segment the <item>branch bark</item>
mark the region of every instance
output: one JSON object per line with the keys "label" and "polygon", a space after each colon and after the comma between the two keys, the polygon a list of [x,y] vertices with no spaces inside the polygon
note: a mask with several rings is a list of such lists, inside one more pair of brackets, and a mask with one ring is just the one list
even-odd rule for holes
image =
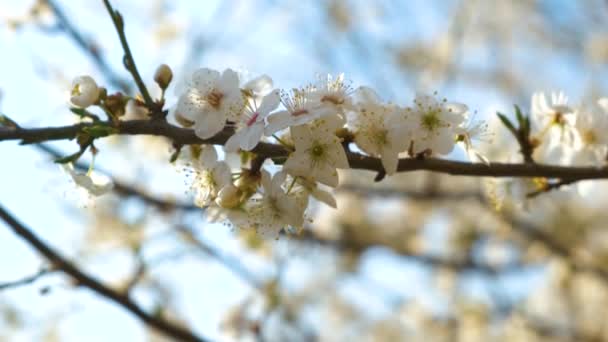
{"label": "branch bark", "polygon": [[174,324],[160,317],[154,316],[146,312],[127,296],[116,291],[106,286],[82,271],[75,265],[62,256],[56,251],[45,243],[23,224],[19,221],[0,204],[0,217],[13,231],[17,235],[23,239],[47,259],[56,269],[61,271],[73,279],[78,285],[83,286],[89,289],[124,308],[136,316],[145,323],[170,337],[183,341],[202,342],[206,340],[196,335],[184,328]]}
{"label": "branch bark", "polygon": [[[608,167],[574,167],[527,163],[492,163],[488,165],[481,163],[473,163],[433,158],[420,159],[414,158],[403,158],[399,160],[398,171],[403,172],[422,170],[461,176],[494,177],[540,177],[574,181],[590,179],[608,179]],[[196,136],[193,130],[179,127],[162,121],[134,120],[120,123],[114,134],[125,135],[146,135],[163,136],[170,139],[177,145],[208,144],[223,145],[233,132],[229,127],[210,139],[202,139]],[[0,141],[11,140],[21,140],[22,144],[40,143],[45,141],[73,139],[87,127],[91,127],[100,123],[82,123],[69,126],[38,128],[26,128],[0,129]],[[356,152],[346,151],[349,162],[351,168],[382,172],[383,168],[380,159],[363,155]],[[289,150],[280,145],[262,142],[252,151],[267,158],[284,157],[289,154]]]}

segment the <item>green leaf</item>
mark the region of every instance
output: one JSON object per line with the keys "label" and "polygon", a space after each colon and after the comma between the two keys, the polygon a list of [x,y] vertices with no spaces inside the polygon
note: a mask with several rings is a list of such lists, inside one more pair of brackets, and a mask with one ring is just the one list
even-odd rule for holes
{"label": "green leaf", "polygon": [[524,122],[525,120],[524,116],[521,111],[521,110],[518,105],[514,105],[516,117],[520,128],[525,126]]}
{"label": "green leaf", "polygon": [[508,118],[503,114],[499,112],[497,112],[497,115],[501,121],[509,130],[513,135],[517,137],[518,135],[517,130]]}
{"label": "green leaf", "polygon": [[86,116],[87,114],[86,110],[84,108],[74,107],[70,107],[70,111],[75,114],[82,117],[82,116]]}
{"label": "green leaf", "polygon": [[69,155],[68,156],[56,159],[55,160],[54,162],[60,164],[64,164],[77,161],[82,155],[86,150],[86,148],[84,148],[79,151],[73,154]]}
{"label": "green leaf", "polygon": [[105,125],[94,125],[92,126],[84,127],[82,131],[86,133],[89,135],[93,138],[97,138],[104,137],[118,133],[118,129]]}
{"label": "green leaf", "polygon": [[7,128],[15,129],[19,127],[16,122],[15,122],[7,116],[2,114],[0,114],[0,126],[9,127]]}

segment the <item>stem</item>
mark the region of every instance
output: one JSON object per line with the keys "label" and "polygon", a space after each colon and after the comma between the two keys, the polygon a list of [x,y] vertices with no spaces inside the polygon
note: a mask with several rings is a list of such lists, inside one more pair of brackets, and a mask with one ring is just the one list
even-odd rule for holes
{"label": "stem", "polygon": [[153,112],[155,107],[153,101],[139,73],[128,43],[127,40],[124,29],[124,22],[122,17],[118,11],[114,10],[109,1],[110,0],[103,0],[106,8],[110,16],[118,34],[124,53],[124,57],[123,61],[125,66],[132,76],[140,92],[143,97],[147,107]]}

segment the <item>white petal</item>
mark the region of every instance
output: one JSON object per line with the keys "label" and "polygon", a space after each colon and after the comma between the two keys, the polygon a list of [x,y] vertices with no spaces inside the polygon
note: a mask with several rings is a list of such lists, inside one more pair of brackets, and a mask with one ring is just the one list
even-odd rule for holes
{"label": "white petal", "polygon": [[398,152],[392,150],[386,149],[382,151],[381,160],[386,173],[390,175],[394,174],[397,170],[398,162]]}
{"label": "white petal", "polygon": [[286,128],[292,125],[293,120],[291,114],[287,111],[281,111],[274,113],[267,118],[267,125],[264,131],[265,136],[270,136],[276,132]]}
{"label": "white petal", "polygon": [[206,104],[204,100],[201,96],[199,92],[193,89],[190,89],[185,93],[180,96],[176,108],[176,113],[189,120],[195,122],[201,117],[206,106]]}
{"label": "white petal", "polygon": [[202,165],[209,168],[214,166],[216,163],[218,159],[218,157],[217,153],[215,149],[212,145],[204,145],[201,150],[200,158],[199,158]]}
{"label": "white petal", "polygon": [[229,138],[224,145],[224,150],[227,152],[238,152],[243,138],[243,131],[245,130],[240,130],[236,132],[231,136]]}
{"label": "white petal", "polygon": [[468,111],[468,107],[464,104],[458,103],[449,103],[445,104],[446,109],[450,110],[451,108],[451,112],[454,114],[463,114]]}
{"label": "white petal", "polygon": [[258,108],[258,112],[263,116],[267,116],[270,112],[278,107],[280,101],[280,97],[278,91],[276,90],[263,97],[261,104]]}
{"label": "white petal", "polygon": [[435,138],[434,137],[433,146],[430,146],[434,153],[444,155],[448,154],[452,151],[455,144],[455,136],[451,130],[441,130]]}
{"label": "white petal", "polygon": [[218,71],[207,68],[202,68],[195,71],[192,76],[191,83],[192,87],[200,91],[205,92],[209,91],[215,85],[221,75]]}
{"label": "white petal", "polygon": [[312,191],[311,195],[316,199],[321,202],[325,203],[333,208],[337,208],[337,205],[336,200],[333,195],[332,193],[317,188]]}
{"label": "white petal", "polygon": [[282,171],[275,173],[275,174],[272,179],[272,191],[274,194],[283,193],[282,186],[281,188],[282,185],[285,181],[287,174],[287,173]]}
{"label": "white petal", "polygon": [[336,142],[327,146],[327,151],[328,157],[332,164],[337,168],[348,169],[349,167],[349,163],[345,152],[343,147],[336,138]]}
{"label": "white petal", "polygon": [[251,126],[243,129],[242,131],[244,131],[240,140],[240,148],[245,151],[250,151],[257,146],[263,134],[264,127],[263,122],[257,122]]}
{"label": "white petal", "polygon": [[212,172],[214,180],[216,184],[217,189],[220,189],[229,184],[232,184],[232,178],[231,171],[229,166],[226,162],[222,161],[216,164],[213,168]]}
{"label": "white petal", "polygon": [[300,151],[296,151],[289,156],[287,160],[283,166],[283,170],[284,170],[294,176],[298,176],[309,177],[312,163],[307,153]]}
{"label": "white petal", "polygon": [[225,69],[218,83],[219,86],[224,93],[229,93],[238,91],[240,94],[239,83],[239,79],[238,75],[234,70],[230,69]]}
{"label": "white petal", "polygon": [[267,94],[272,91],[273,87],[273,82],[271,78],[267,75],[262,75],[255,78],[246,83],[243,88],[247,89],[251,91],[255,94],[263,96]]}
{"label": "white petal", "polygon": [[334,188],[338,186],[339,182],[338,174],[336,168],[329,163],[325,162],[316,163],[312,169],[312,176],[316,181]]}
{"label": "white petal", "polygon": [[212,137],[218,133],[224,128],[226,121],[225,116],[218,112],[214,111],[207,113],[196,121],[194,128],[195,133],[199,138],[203,139],[207,139]]}
{"label": "white petal", "polygon": [[261,183],[264,190],[269,192],[271,189],[271,177],[269,173],[269,172],[264,169],[262,169],[261,172]]}
{"label": "white petal", "polygon": [[299,126],[291,127],[290,132],[291,132],[291,136],[296,148],[296,151],[300,150],[301,151],[308,149],[311,146],[313,138],[309,129],[306,125],[301,125]]}

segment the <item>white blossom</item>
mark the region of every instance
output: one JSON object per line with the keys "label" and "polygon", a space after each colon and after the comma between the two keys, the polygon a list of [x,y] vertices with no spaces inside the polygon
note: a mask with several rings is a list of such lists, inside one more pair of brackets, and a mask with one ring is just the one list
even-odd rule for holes
{"label": "white blossom", "polygon": [[257,101],[261,101],[263,97],[271,93],[274,89],[273,80],[267,75],[261,75],[250,80],[243,85],[242,89],[246,96]]}
{"label": "white blossom", "polygon": [[574,161],[575,163],[592,164],[600,166],[606,163],[608,148],[608,98],[603,98],[598,101],[596,106],[588,106],[577,110],[575,127],[578,136]]}
{"label": "white blossom", "polygon": [[334,78],[330,73],[325,77],[319,77],[319,78],[312,91],[308,92],[307,95],[311,101],[318,103],[323,106],[328,107],[343,115],[348,110],[353,109],[351,95],[353,93],[353,89],[350,84],[344,80],[344,74],[342,73]]}
{"label": "white blossom", "polygon": [[311,179],[306,177],[301,176],[297,177],[297,181],[312,197],[321,202],[324,203],[333,208],[337,208],[337,203],[335,198],[331,192],[321,189],[319,185],[315,181]]}
{"label": "white blossom", "polygon": [[95,196],[100,196],[109,192],[113,189],[113,183],[109,178],[99,174],[91,170],[86,173],[82,173],[75,171],[73,165],[70,163],[62,165],[64,170],[71,178],[76,185],[81,188],[87,191],[90,195]]}
{"label": "white blossom", "polygon": [[262,198],[258,200],[251,207],[249,211],[249,218],[252,226],[256,228],[259,233],[268,236],[277,237],[281,229],[289,227],[299,228],[304,224],[304,214],[303,209],[298,203],[295,197],[293,197],[286,193],[282,186],[286,178],[286,172],[278,172],[272,178],[267,171],[261,170],[261,180],[263,191]]}
{"label": "white blossom", "polygon": [[85,108],[90,106],[97,102],[100,94],[100,90],[97,85],[95,81],[92,77],[86,75],[84,76],[80,76],[74,79],[72,83],[70,100],[72,104],[78,107]]}
{"label": "white blossom", "polygon": [[337,168],[348,168],[349,166],[345,152],[340,140],[335,134],[335,120],[327,119],[320,119],[309,125],[302,125],[291,127],[290,132],[295,145],[295,152],[292,153],[284,164],[284,170],[294,176],[298,176],[309,177],[319,182],[333,187],[337,186],[339,182]]}
{"label": "white blossom", "polygon": [[327,115],[336,114],[335,108],[328,106],[323,106],[320,101],[315,100],[311,100],[311,94],[315,89],[311,86],[292,89],[290,93],[284,92],[281,93],[281,102],[286,109],[275,113],[267,118],[268,123],[265,129],[265,133],[268,137],[276,132],[292,126],[296,126],[308,123],[314,120]]}
{"label": "white blossom", "polygon": [[456,128],[455,130],[457,134],[457,141],[464,145],[464,149],[470,161],[475,162],[480,162],[489,165],[489,160],[476,149],[474,145],[474,141],[485,142],[489,134],[488,129],[488,124],[484,121],[475,121],[474,114],[462,125]]}
{"label": "white blossom", "polygon": [[217,153],[214,147],[210,145],[204,145],[201,150],[198,162],[195,166],[196,177],[193,184],[193,189],[195,192],[195,204],[201,207],[205,207],[211,204],[217,198],[218,194],[224,187],[232,184],[231,173],[230,169],[227,163],[223,161],[218,161]]}
{"label": "white blossom", "polygon": [[224,147],[227,152],[237,152],[239,148],[245,151],[250,151],[258,144],[262,137],[264,130],[265,122],[264,120],[269,113],[277,108],[279,101],[278,91],[275,90],[262,98],[260,104],[253,98],[250,99],[240,119],[236,125],[236,132],[229,138]]}
{"label": "white blossom", "polygon": [[464,121],[467,108],[464,104],[454,103],[448,103],[445,99],[438,101],[434,96],[418,94],[414,100],[415,106],[413,109],[407,109],[408,119],[414,122],[414,130],[415,136],[413,146],[413,152],[418,153],[429,150],[436,154],[444,155],[450,153],[455,145],[457,132],[457,127]]}
{"label": "white blossom", "polygon": [[573,117],[574,109],[568,105],[568,99],[563,92],[553,93],[551,95],[551,103],[548,102],[544,92],[535,92],[532,96],[531,111],[532,119],[542,124],[541,129],[550,124],[562,124],[570,121]]}
{"label": "white blossom", "polygon": [[357,111],[351,113],[348,117],[348,126],[354,131],[354,141],[359,148],[368,154],[376,157],[380,157],[386,173],[390,175],[396,172],[398,163],[399,153],[406,150],[411,140],[411,129],[405,117],[398,107],[393,105],[385,105],[381,103],[374,91],[369,88],[363,87],[358,90],[357,94],[360,99],[357,103]]}
{"label": "white blossom", "polygon": [[194,130],[197,136],[203,139],[209,138],[220,132],[225,126],[227,120],[236,121],[240,118],[243,109],[245,105],[243,95],[239,86],[239,79],[237,73],[231,69],[226,69],[221,75],[218,71],[205,68],[201,68],[195,72],[185,92],[179,98],[175,115],[194,123]]}

